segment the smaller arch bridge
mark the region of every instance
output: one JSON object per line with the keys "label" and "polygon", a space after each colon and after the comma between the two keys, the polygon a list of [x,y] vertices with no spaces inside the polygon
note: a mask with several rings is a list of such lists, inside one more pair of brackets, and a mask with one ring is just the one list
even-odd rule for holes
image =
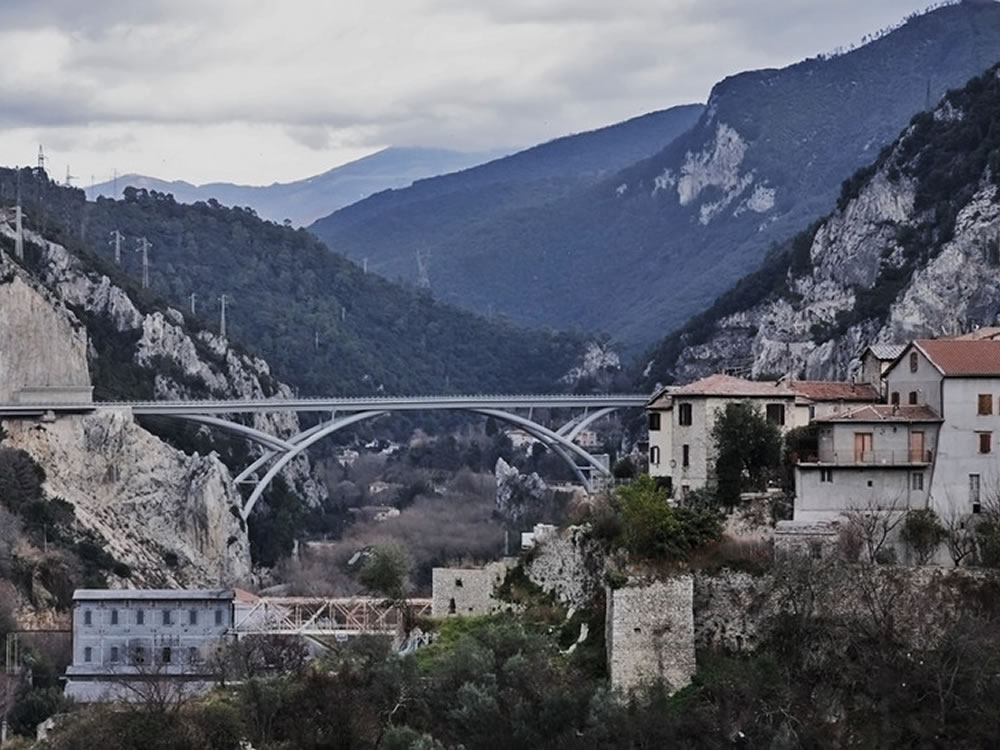
{"label": "smaller arch bridge", "polygon": [[[134,415],[178,418],[233,432],[259,444],[264,453],[235,477],[237,483],[255,485],[240,512],[245,520],[265,490],[290,461],[327,436],[362,421],[397,412],[437,410],[459,410],[483,415],[516,426],[545,445],[566,462],[588,492],[593,488],[584,468],[609,477],[611,469],[575,442],[580,433],[595,421],[620,409],[644,407],[649,397],[643,394],[587,395],[555,394],[551,395],[507,395],[326,398],[116,402],[20,402],[0,404],[0,418],[55,418],[62,414],[77,414],[105,410],[130,410]],[[268,412],[320,413],[328,416],[316,425],[290,437],[275,436],[234,419],[235,415]],[[558,429],[551,429],[532,418],[534,409],[571,410],[576,414]]]}

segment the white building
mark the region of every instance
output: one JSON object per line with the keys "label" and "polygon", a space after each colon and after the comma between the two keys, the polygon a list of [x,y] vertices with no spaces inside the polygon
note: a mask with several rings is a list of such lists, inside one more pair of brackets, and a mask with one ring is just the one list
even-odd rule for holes
{"label": "white building", "polygon": [[223,645],[233,623],[234,591],[230,589],[196,590],[134,590],[80,589],[75,592],[72,620],[73,661],[66,671],[65,695],[81,702],[136,698],[143,686],[151,682],[168,680],[185,691],[198,692],[210,686],[214,678],[211,667],[212,657]]}
{"label": "white building", "polygon": [[873,504],[906,508],[932,508],[945,522],[980,513],[986,503],[1000,501],[1000,466],[996,439],[1000,432],[1000,340],[974,337],[957,339],[918,340],[910,343],[884,372],[885,392],[889,403],[818,420],[820,428],[819,456],[802,458],[796,472],[795,521],[837,520],[848,507]]}
{"label": "white building", "polygon": [[809,423],[810,418],[819,414],[834,413],[848,406],[877,400],[877,393],[869,385],[828,381],[752,381],[721,374],[714,374],[684,386],[664,388],[647,403],[650,474],[655,477],[667,478],[680,496],[706,485],[713,475],[716,455],[712,433],[718,413],[730,403],[749,401],[758,407],[763,415],[783,432]]}

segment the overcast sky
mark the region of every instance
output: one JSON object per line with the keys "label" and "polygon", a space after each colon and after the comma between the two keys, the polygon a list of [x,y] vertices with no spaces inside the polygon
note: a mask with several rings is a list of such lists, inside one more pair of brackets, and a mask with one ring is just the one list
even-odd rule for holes
{"label": "overcast sky", "polygon": [[757,0],[281,0],[0,0],[0,164],[34,164],[39,143],[44,144],[51,176],[62,179],[69,164],[79,186],[109,179],[113,169],[201,183],[214,180],[261,184],[302,178],[390,145],[420,145],[472,150],[525,146],[677,104],[704,101],[714,81],[745,69],[780,66],[853,42],[926,6],[926,0]]}

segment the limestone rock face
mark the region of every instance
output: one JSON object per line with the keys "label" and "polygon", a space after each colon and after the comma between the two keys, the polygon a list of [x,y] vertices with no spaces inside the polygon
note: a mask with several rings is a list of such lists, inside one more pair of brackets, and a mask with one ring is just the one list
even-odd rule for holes
{"label": "limestone rock face", "polygon": [[87,336],[82,326],[52,298],[33,288],[14,272],[9,261],[5,257],[0,263],[0,271],[6,278],[4,283],[0,283],[0,400],[11,401],[14,393],[26,386],[86,386],[90,384],[87,360]]}
{"label": "limestone rock face", "polygon": [[496,493],[495,497],[496,509],[501,516],[514,524],[522,523],[524,518],[544,507],[548,498],[547,486],[537,473],[523,474],[515,467],[510,465],[502,458],[498,458],[495,469],[496,485]]}
{"label": "limestone rock face", "polygon": [[[46,471],[46,492],[73,503],[78,520],[107,539],[110,554],[133,568],[133,583],[152,586],[186,586],[233,584],[250,579],[249,542],[236,512],[240,502],[227,468],[213,456],[185,455],[136,425],[127,410],[61,418],[54,422],[7,421],[7,445],[27,451]],[[176,567],[165,564],[170,552],[178,558]]]}

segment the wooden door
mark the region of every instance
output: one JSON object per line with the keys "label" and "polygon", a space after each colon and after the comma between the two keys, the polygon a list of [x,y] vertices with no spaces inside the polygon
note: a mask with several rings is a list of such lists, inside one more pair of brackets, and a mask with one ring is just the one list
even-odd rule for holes
{"label": "wooden door", "polygon": [[867,463],[873,461],[873,433],[855,433],[854,442],[855,462],[860,463]]}
{"label": "wooden door", "polygon": [[909,446],[910,462],[926,462],[925,443],[925,433],[922,431],[911,431],[909,438]]}

